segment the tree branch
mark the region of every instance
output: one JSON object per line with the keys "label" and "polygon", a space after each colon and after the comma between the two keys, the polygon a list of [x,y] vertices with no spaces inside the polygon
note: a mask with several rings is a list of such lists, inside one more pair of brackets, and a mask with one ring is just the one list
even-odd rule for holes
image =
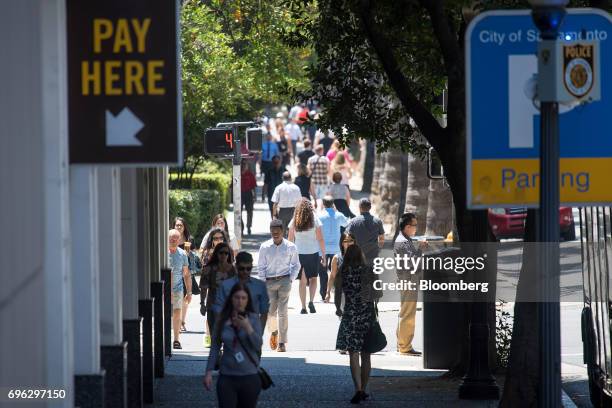
{"label": "tree branch", "polygon": [[457,41],[456,35],[451,30],[451,21],[444,11],[442,0],[420,0],[421,5],[425,8],[430,16],[434,34],[438,41],[443,58],[446,71],[450,78],[457,66],[461,66],[461,51]]}
{"label": "tree branch", "polygon": [[388,42],[376,27],[376,23],[373,17],[371,4],[370,0],[362,0],[359,12],[359,17],[365,29],[366,34],[376,53],[387,75],[390,84],[395,91],[402,104],[410,116],[415,122],[422,133],[432,146],[440,146],[443,129],[428,109],[422,104],[411,90],[410,82],[403,74],[395,57],[392,51],[389,47]]}

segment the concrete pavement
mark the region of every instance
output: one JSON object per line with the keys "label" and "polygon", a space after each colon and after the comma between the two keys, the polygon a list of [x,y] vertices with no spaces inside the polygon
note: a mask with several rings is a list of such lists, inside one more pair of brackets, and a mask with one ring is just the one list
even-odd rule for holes
{"label": "concrete pavement", "polygon": [[[340,354],[334,349],[339,320],[335,315],[333,304],[324,304],[317,293],[315,300],[316,314],[301,315],[297,281],[293,286],[289,304],[289,340],[286,353],[279,353],[271,350],[268,345],[269,333],[264,333],[264,343],[262,365],[271,375],[276,385],[260,395],[259,403],[261,407],[325,407],[350,406],[348,402],[353,394],[353,387],[348,366],[348,356]],[[444,371],[423,369],[423,358],[402,356],[395,352],[396,348],[395,332],[399,303],[387,302],[380,304],[380,324],[387,337],[388,344],[385,350],[372,356],[372,376],[368,389],[372,399],[365,405],[380,407],[496,407],[499,401],[466,401],[458,399],[457,392],[460,380],[443,378]],[[202,381],[209,350],[203,347],[204,329],[204,318],[199,313],[199,296],[194,296],[186,320],[188,332],[181,335],[182,350],[173,352],[173,357],[167,362],[165,378],[156,382],[155,406],[170,407],[217,406],[215,392],[208,392],[203,388]],[[268,229],[270,218],[267,203],[256,202],[252,235],[244,237],[243,248],[253,254],[257,263],[257,251],[261,242],[269,238]],[[565,379],[583,381],[577,357],[569,368],[563,364]],[[416,334],[414,344],[416,349],[423,350],[422,327],[422,313],[419,307],[417,314]],[[574,351],[577,345],[565,343],[570,349],[564,349],[565,353]],[[563,406],[572,406],[571,400],[566,397]],[[498,377],[498,386],[503,387],[503,377]],[[351,206],[354,212],[358,209],[354,200]],[[581,391],[579,386],[574,395],[579,398]],[[575,307],[567,311],[575,315]],[[229,225],[233,225],[232,219],[228,219]],[[568,324],[574,325],[574,317]]]}

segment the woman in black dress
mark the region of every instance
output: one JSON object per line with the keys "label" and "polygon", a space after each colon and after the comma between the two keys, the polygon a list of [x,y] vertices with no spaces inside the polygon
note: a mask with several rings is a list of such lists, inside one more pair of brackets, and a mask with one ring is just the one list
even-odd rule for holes
{"label": "woman in black dress", "polygon": [[374,308],[370,290],[372,282],[371,277],[371,268],[366,265],[365,258],[361,249],[356,243],[346,249],[340,272],[342,277],[342,290],[345,296],[345,305],[337,337],[336,349],[349,351],[351,373],[356,392],[350,402],[356,404],[363,400],[367,399],[369,395],[365,391],[369,378],[371,366],[370,354],[363,351],[365,337],[369,330],[374,312]]}

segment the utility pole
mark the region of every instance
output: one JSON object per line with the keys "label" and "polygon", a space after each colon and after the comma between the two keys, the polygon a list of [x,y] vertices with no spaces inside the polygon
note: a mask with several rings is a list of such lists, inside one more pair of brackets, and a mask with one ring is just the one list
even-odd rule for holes
{"label": "utility pole", "polygon": [[248,127],[256,124],[253,122],[227,122],[225,123],[218,123],[216,127],[231,127],[233,134],[233,147],[232,166],[233,172],[232,176],[233,196],[234,228],[234,234],[238,243],[239,248],[242,248],[241,242],[242,238],[241,211],[242,204],[241,201],[241,161],[242,157],[241,150],[241,143],[239,131],[239,127]]}

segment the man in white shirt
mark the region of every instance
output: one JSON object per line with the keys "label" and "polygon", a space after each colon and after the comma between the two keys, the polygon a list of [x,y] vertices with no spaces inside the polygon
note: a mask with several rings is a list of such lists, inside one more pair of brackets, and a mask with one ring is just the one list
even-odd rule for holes
{"label": "man in white shirt", "polygon": [[283,225],[281,221],[276,219],[271,221],[270,226],[271,239],[261,244],[259,251],[258,272],[259,278],[265,281],[270,301],[267,326],[271,332],[270,343],[271,348],[280,352],[285,352],[288,332],[288,302],[292,283],[297,276],[300,269],[300,264],[296,246],[291,242],[283,238]]}
{"label": "man in white shirt", "polygon": [[283,225],[283,231],[286,237],[288,229],[288,225],[293,216],[296,205],[302,198],[300,188],[292,182],[291,174],[287,171],[282,174],[283,182],[275,188],[271,200],[273,204],[272,212],[274,217],[282,221]]}
{"label": "man in white shirt", "polygon": [[292,150],[294,161],[297,156],[297,142],[303,138],[303,133],[296,119],[292,119],[285,127],[285,132],[289,135],[292,145]]}

